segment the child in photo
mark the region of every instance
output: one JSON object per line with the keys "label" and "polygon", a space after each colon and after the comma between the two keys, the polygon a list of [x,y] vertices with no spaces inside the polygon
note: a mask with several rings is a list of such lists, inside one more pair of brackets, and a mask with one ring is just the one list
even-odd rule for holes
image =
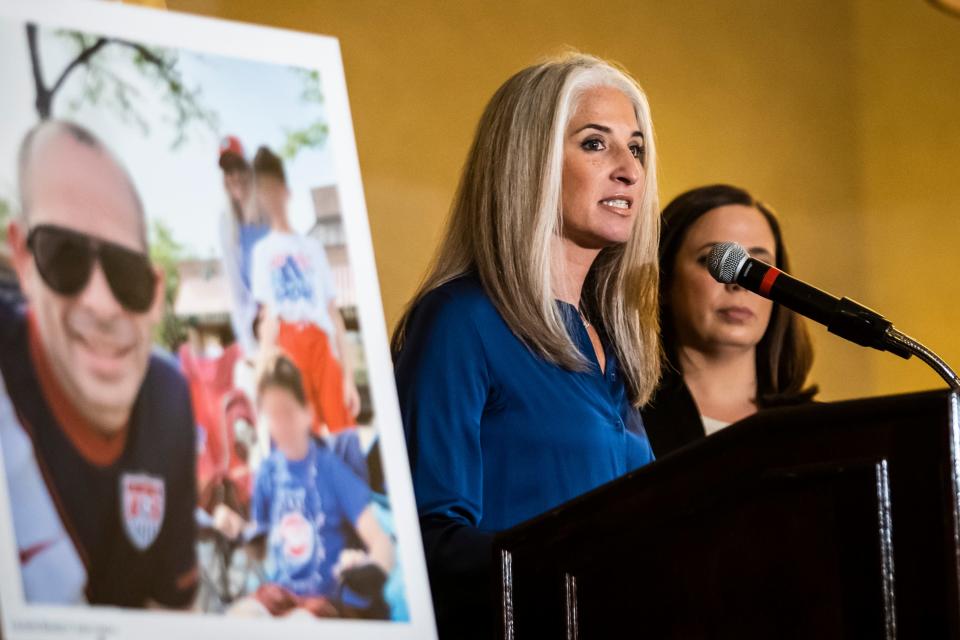
{"label": "child in photo", "polygon": [[[268,216],[271,231],[254,246],[252,261],[252,293],[263,315],[275,318],[278,326],[275,342],[301,370],[307,399],[315,414],[314,432],[321,433],[324,426],[332,433],[354,425],[360,409],[360,400],[355,382],[343,318],[336,304],[336,290],[324,247],[315,239],[294,233],[288,219],[289,192],[282,160],[266,147],[260,147],[253,161],[255,192],[259,206]],[[269,349],[274,345],[262,339],[261,349]]]}
{"label": "child in photo", "polygon": [[275,616],[300,609],[322,617],[338,616],[387,618],[388,612],[383,600],[383,585],[394,564],[393,543],[377,520],[369,487],[334,453],[310,434],[313,417],[298,368],[283,354],[268,356],[260,375],[258,385],[258,408],[268,424],[275,450],[261,464],[254,483],[250,523],[236,522],[236,515],[217,514],[218,526],[229,536],[236,536],[243,525],[248,540],[264,536],[268,583],[260,587],[255,596],[256,603],[245,602],[233,613],[269,612]]}

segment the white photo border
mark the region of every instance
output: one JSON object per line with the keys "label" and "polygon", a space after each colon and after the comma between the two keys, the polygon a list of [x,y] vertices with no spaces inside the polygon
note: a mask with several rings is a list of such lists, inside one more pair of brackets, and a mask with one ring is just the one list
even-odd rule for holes
{"label": "white photo border", "polygon": [[364,640],[428,640],[436,637],[431,598],[396,393],[391,360],[339,44],[336,38],[93,0],[4,0],[0,5],[0,19],[118,37],[148,45],[212,54],[244,60],[289,65],[321,72],[329,131],[328,143],[333,158],[350,261],[356,282],[358,319],[368,365],[370,385],[390,503],[396,525],[398,560],[403,565],[404,591],[410,615],[409,621],[315,620],[272,618],[256,619],[187,612],[129,610],[115,607],[28,605],[24,600],[3,459],[0,455],[0,616],[4,638],[11,640],[60,640],[67,638],[161,640],[171,638],[209,638],[228,637],[232,640],[260,639],[281,631],[285,640],[319,637]]}

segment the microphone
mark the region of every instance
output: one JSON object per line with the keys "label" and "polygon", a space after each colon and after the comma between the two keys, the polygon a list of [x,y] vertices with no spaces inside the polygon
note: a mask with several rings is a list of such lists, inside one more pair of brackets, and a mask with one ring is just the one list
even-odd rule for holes
{"label": "microphone", "polygon": [[727,284],[736,284],[786,307],[827,327],[828,331],[859,345],[893,353],[908,360],[913,353],[897,338],[900,334],[893,327],[891,322],[878,313],[848,298],[838,298],[788,275],[775,267],[751,257],[743,247],[733,242],[723,242],[714,246],[708,256],[708,270],[717,281]]}

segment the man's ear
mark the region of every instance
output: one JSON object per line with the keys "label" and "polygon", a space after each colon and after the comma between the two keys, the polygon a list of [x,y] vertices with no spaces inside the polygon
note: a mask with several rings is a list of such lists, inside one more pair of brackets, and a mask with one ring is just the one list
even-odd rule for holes
{"label": "man's ear", "polygon": [[10,250],[12,265],[17,276],[21,290],[25,295],[28,288],[27,285],[32,262],[30,252],[27,246],[27,238],[25,226],[20,222],[15,220],[9,223],[7,227],[7,243]]}

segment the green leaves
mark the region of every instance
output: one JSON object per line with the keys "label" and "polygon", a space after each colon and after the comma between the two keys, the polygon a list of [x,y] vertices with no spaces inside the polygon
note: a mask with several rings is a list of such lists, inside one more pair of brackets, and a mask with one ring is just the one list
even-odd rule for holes
{"label": "green leaves", "polygon": [[152,262],[164,272],[164,309],[161,321],[155,330],[154,341],[161,344],[172,351],[186,339],[186,324],[174,314],[174,304],[179,284],[178,263],[187,257],[184,248],[174,237],[169,227],[161,219],[154,219],[150,228],[149,252]]}
{"label": "green leaves", "polygon": [[[329,127],[323,119],[319,117],[314,121],[304,127],[293,129],[284,129],[285,140],[280,150],[280,154],[285,160],[290,161],[303,149],[318,149],[324,145],[329,134]],[[300,98],[303,103],[318,105],[323,103],[324,99],[319,71],[292,67],[291,71],[300,76],[303,86]]]}
{"label": "green leaves", "polygon": [[[59,73],[51,87],[40,89],[47,94],[42,102],[52,108],[56,94],[70,77],[79,69],[83,70],[80,93],[69,102],[68,109],[75,112],[86,105],[113,111],[121,121],[137,127],[143,135],[149,135],[152,127],[143,114],[142,101],[146,98],[130,74],[134,73],[156,92],[161,102],[168,107],[169,121],[173,126],[172,150],[181,147],[187,140],[192,126],[197,125],[207,129],[216,137],[219,133],[219,115],[203,104],[201,87],[188,87],[178,67],[178,56],[175,51],[159,47],[150,47],[118,38],[96,37],[74,31],[60,30],[53,35],[66,41],[75,54]],[[53,114],[40,112],[40,118],[46,118]],[[39,46],[32,41],[30,46]]]}

